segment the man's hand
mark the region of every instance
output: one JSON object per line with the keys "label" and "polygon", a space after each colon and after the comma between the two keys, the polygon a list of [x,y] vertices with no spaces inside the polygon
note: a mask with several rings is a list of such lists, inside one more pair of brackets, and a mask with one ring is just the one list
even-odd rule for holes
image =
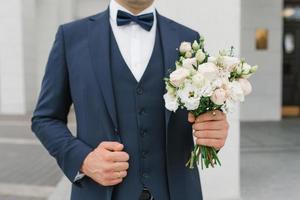
{"label": "man's hand", "polygon": [[128,161],[130,156],[126,152],[122,151],[124,147],[122,144],[115,142],[102,142],[96,149],[87,156],[83,163],[81,170],[84,174],[91,178],[98,183],[104,186],[112,186],[118,184],[122,182],[123,178],[127,176],[127,170],[129,166]]}
{"label": "man's hand", "polygon": [[220,111],[215,110],[217,111],[213,111],[205,113],[201,115],[196,118],[193,114],[189,113],[188,117],[188,121],[195,124],[193,124],[193,135],[197,138],[195,142],[199,145],[213,147],[217,150],[221,149],[224,145],[228,134],[229,125],[227,121],[226,114]]}

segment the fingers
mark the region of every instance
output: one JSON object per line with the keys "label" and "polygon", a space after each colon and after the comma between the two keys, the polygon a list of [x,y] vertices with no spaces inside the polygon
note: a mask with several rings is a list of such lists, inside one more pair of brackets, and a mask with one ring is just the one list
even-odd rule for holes
{"label": "fingers", "polygon": [[95,150],[88,155],[85,159],[82,167],[84,174],[88,176],[98,183],[104,186],[112,186],[121,183],[127,175],[127,171],[129,167],[128,161],[129,159],[129,155],[123,151],[124,147],[123,145],[117,142],[101,142]]}
{"label": "fingers", "polygon": [[122,182],[123,180],[123,178],[119,177],[121,178],[107,178],[99,177],[99,179],[94,179],[94,181],[95,181],[101,185],[104,186],[113,186],[118,184]]}
{"label": "fingers", "polygon": [[122,178],[122,179],[126,177],[127,175],[127,171],[116,171],[118,172],[113,172],[110,174],[106,174],[109,176],[106,178],[110,179],[114,180],[112,179],[118,179]]}
{"label": "fingers", "polygon": [[122,182],[124,180],[121,178],[117,179],[110,180],[108,181],[101,185],[106,186],[113,186],[118,184]]}
{"label": "fingers", "polygon": [[225,142],[225,140],[217,139],[207,139],[197,138],[196,143],[199,145],[204,146],[213,147],[218,150],[219,149],[220,149],[224,146]]}
{"label": "fingers", "polygon": [[190,123],[194,123],[195,121],[195,117],[192,113],[188,113],[188,120]]}
{"label": "fingers", "polygon": [[117,142],[103,142],[97,147],[101,148],[111,151],[119,151],[123,150],[124,146],[124,145]]}
{"label": "fingers", "polygon": [[199,115],[196,119],[196,123],[198,122],[215,121],[222,120],[226,120],[226,114],[225,114],[222,112],[218,110],[214,110],[216,111],[212,111]]}
{"label": "fingers", "polygon": [[197,138],[200,139],[224,139],[224,134],[222,132],[213,130],[208,130],[206,131],[194,131],[193,135]]}
{"label": "fingers", "polygon": [[113,172],[105,173],[103,176],[104,180],[108,181],[116,179],[118,179],[122,178],[122,179],[126,177],[127,175],[127,171],[111,171]]}
{"label": "fingers", "polygon": [[104,158],[106,161],[117,162],[125,162],[129,160],[129,155],[125,152],[122,151],[114,152],[107,151],[104,157]]}
{"label": "fingers", "polygon": [[113,167],[114,171],[123,171],[128,170],[129,166],[129,163],[127,162],[116,162],[112,164],[112,169]]}
{"label": "fingers", "polygon": [[196,142],[198,145],[214,147],[215,149],[219,149],[223,147],[225,143],[228,133],[229,125],[227,121],[226,115],[220,111],[212,111],[216,113],[214,114],[210,112],[203,114],[196,118],[196,122],[193,125],[193,135],[197,138]]}
{"label": "fingers", "polygon": [[192,125],[193,130],[199,131],[208,130],[213,130],[228,129],[228,125],[227,121],[223,120],[221,121],[210,121],[200,122],[193,124],[193,127]]}

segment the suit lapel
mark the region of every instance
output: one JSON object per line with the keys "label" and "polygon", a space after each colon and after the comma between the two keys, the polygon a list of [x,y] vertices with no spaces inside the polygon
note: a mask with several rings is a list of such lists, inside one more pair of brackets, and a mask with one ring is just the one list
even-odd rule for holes
{"label": "suit lapel", "polygon": [[[166,77],[169,75],[171,70],[174,70],[175,66],[175,61],[177,60],[178,56],[178,52],[176,49],[179,47],[180,43],[179,37],[178,37],[176,29],[172,26],[172,21],[162,16],[158,13],[157,12],[158,25],[160,33],[163,51],[164,60],[165,76]],[[170,117],[172,112],[166,109],[165,110],[165,115],[166,131],[168,130],[168,126]]]}
{"label": "suit lapel", "polygon": [[[111,77],[110,58],[110,34],[109,13],[109,9],[100,14],[90,18],[89,27],[89,45],[92,61],[94,73],[95,73],[97,78],[98,84],[103,94],[106,106],[115,128],[118,129],[117,117],[116,113],[115,102]],[[158,26],[160,33],[164,57],[164,62],[165,76],[169,75],[170,70],[174,69],[175,65],[178,55],[177,49],[180,44],[180,41],[176,30],[172,24],[173,22],[157,13]],[[170,121],[171,112],[165,109],[165,116],[166,130]]]}
{"label": "suit lapel", "polygon": [[106,11],[90,18],[89,25],[89,43],[90,53],[92,61],[93,69],[97,79],[98,83],[103,95],[107,109],[112,120],[116,132],[118,129],[117,118],[116,113],[115,102],[111,77],[110,58],[110,35],[109,12],[108,8]]}

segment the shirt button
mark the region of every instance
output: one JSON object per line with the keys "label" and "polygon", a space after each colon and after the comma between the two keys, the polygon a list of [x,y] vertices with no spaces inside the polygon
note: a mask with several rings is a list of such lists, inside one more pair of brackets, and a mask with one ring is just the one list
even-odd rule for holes
{"label": "shirt button", "polygon": [[138,95],[142,95],[143,93],[143,89],[144,88],[138,87],[136,91]]}

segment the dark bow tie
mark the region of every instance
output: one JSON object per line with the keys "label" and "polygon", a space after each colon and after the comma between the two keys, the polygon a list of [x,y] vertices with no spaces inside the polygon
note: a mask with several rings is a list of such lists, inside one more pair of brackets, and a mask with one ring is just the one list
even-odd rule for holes
{"label": "dark bow tie", "polygon": [[120,26],[126,25],[130,23],[130,22],[134,22],[138,24],[144,29],[148,31],[150,31],[153,25],[154,20],[154,16],[153,13],[150,13],[136,16],[132,15],[129,13],[119,10],[118,9],[117,18],[117,25]]}

